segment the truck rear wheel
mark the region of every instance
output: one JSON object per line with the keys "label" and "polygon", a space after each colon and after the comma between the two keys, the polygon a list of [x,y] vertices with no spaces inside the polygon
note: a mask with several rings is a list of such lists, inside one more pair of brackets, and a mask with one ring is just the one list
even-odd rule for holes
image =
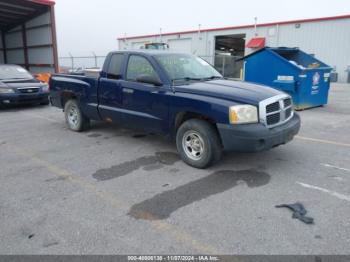
{"label": "truck rear wheel", "polygon": [[209,123],[205,121],[197,119],[192,119],[183,123],[180,127],[177,132],[176,141],[178,151],[183,161],[189,165],[193,167],[203,169],[208,167],[217,161],[221,159],[222,153],[222,146],[217,132],[215,128]]}
{"label": "truck rear wheel", "polygon": [[90,120],[85,116],[83,114],[76,100],[70,100],[65,103],[64,112],[65,110],[65,117],[66,123],[69,128],[70,129],[76,132],[80,132],[85,130],[89,128],[90,124]]}

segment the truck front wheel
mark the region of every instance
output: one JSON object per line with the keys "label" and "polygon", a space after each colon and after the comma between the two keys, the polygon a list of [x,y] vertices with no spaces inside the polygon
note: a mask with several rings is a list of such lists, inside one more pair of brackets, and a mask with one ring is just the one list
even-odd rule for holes
{"label": "truck front wheel", "polygon": [[192,119],[183,123],[180,127],[177,132],[176,141],[178,151],[183,161],[189,165],[193,167],[203,169],[208,167],[221,158],[222,152],[222,148],[220,140],[217,132],[213,125],[205,121],[197,119]]}
{"label": "truck front wheel", "polygon": [[89,128],[90,122],[88,118],[84,116],[76,100],[70,100],[65,103],[65,105],[64,110],[66,123],[69,128],[70,129],[76,132],[80,132],[85,130]]}

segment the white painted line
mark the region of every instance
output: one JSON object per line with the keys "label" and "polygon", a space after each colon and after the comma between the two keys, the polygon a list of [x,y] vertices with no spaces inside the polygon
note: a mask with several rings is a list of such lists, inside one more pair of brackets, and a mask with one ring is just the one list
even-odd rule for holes
{"label": "white painted line", "polygon": [[300,136],[295,136],[295,138],[302,140],[308,141],[321,143],[334,145],[341,146],[350,147],[350,144],[348,143],[343,143],[334,141],[319,139],[306,137]]}
{"label": "white painted line", "polygon": [[350,196],[348,195],[346,195],[333,191],[323,188],[316,186],[315,186],[300,182],[295,182],[298,184],[306,188],[312,189],[320,191],[324,193],[326,193],[335,197],[342,200],[349,201],[350,203]]}
{"label": "white painted line", "polygon": [[350,169],[339,167],[333,165],[327,164],[320,164],[323,166],[329,168],[331,168],[344,171],[349,172],[350,172]]}

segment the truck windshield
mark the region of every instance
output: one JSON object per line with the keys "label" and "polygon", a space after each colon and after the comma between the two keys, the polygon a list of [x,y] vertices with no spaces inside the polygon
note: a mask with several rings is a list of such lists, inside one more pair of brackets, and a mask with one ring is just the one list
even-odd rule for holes
{"label": "truck windshield", "polygon": [[224,78],[221,74],[208,63],[204,60],[198,57],[192,55],[180,54],[163,54],[155,56],[155,57],[158,62],[165,70],[169,77],[174,83],[178,81],[206,81],[210,80]]}
{"label": "truck windshield", "polygon": [[0,80],[4,80],[21,79],[33,79],[33,77],[28,71],[23,68],[19,66],[15,66],[11,65],[7,66],[8,65],[2,65],[4,66],[0,66]]}

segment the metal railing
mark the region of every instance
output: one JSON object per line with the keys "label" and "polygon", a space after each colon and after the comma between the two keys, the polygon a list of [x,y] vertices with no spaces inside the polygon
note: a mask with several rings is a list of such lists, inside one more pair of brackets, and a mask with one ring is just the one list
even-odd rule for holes
{"label": "metal railing", "polygon": [[[214,66],[224,77],[233,78],[241,78],[242,74],[243,65],[243,61],[238,61],[236,60],[242,57],[235,56],[223,55],[217,55],[213,56],[199,56]],[[98,56],[93,52],[91,56],[74,56],[71,54],[67,57],[59,57],[59,64],[62,72],[73,70],[88,68],[100,68],[103,66],[104,60],[106,56]]]}

